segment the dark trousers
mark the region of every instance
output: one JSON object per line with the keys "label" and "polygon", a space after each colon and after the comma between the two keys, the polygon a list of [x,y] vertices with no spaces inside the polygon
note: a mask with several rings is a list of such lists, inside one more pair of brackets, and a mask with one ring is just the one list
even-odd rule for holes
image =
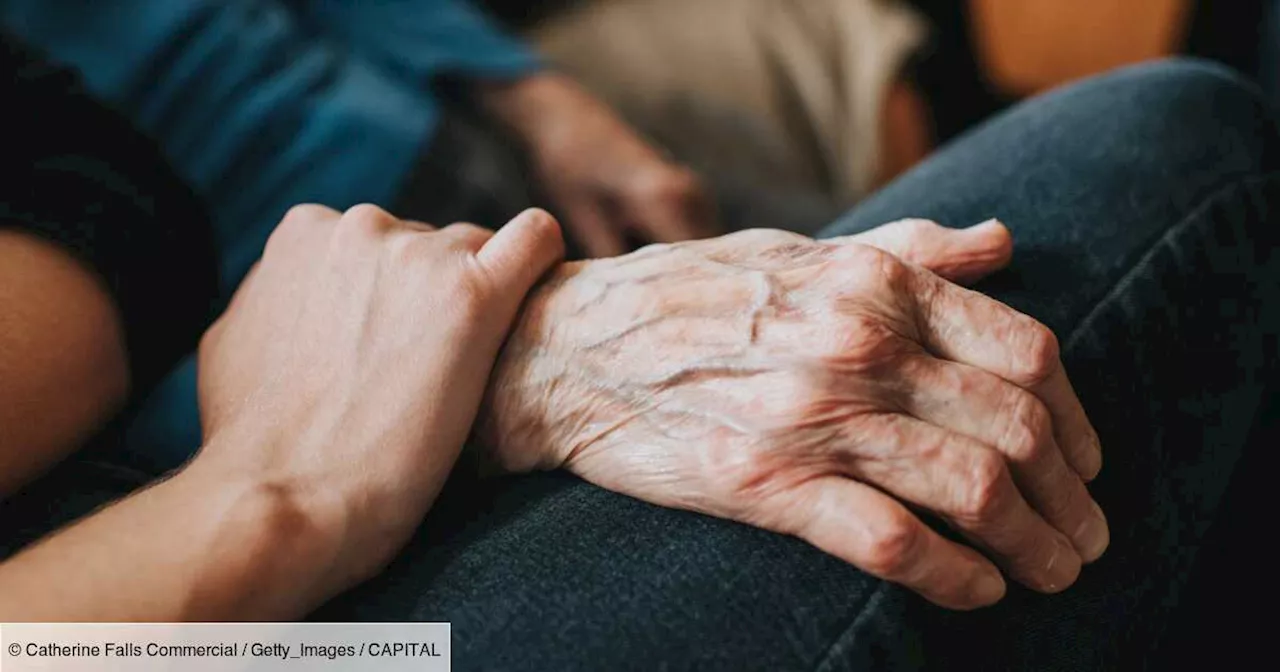
{"label": "dark trousers", "polygon": [[1274,119],[1255,90],[1213,66],[1176,62],[1126,70],[1041,97],[983,125],[856,209],[824,233],[843,235],[907,216],[930,217],[957,227],[998,215],[1016,234],[1014,266],[978,288],[1042,320],[1058,333],[1071,377],[1103,441],[1107,465],[1092,489],[1111,519],[1113,542],[1108,554],[1063,595],[1043,596],[1016,589],[997,607],[970,614],[948,613],[789,538],[698,515],[652,507],[555,472],[482,483],[455,479],[411,547],[383,577],[330,605],[322,618],[451,620],[457,669],[875,669],[919,666],[967,669],[1129,669],[1153,661],[1163,633],[1187,594],[1197,555],[1237,465],[1247,451],[1260,448],[1268,386],[1275,382],[1280,330],[1280,144]]}
{"label": "dark trousers", "polygon": [[[1046,322],[1059,334],[1070,375],[1103,441],[1107,465],[1091,489],[1110,516],[1113,539],[1109,552],[1064,594],[1046,597],[1015,588],[999,606],[973,613],[949,613],[792,539],[700,515],[649,506],[555,472],[487,481],[456,477],[410,546],[383,576],[329,604],[315,616],[324,619],[451,621],[456,670],[712,669],[717,670],[949,669],[1131,669],[1160,664],[1172,631],[1204,637],[1205,625],[1244,623],[1243,610],[1223,608],[1210,599],[1228,585],[1235,600],[1264,601],[1259,591],[1270,586],[1268,491],[1278,409],[1272,395],[1280,352],[1280,139],[1272,113],[1254,89],[1213,66],[1175,62],[1126,70],[1036,98],[970,133],[827,229],[827,235],[847,234],[905,216],[925,216],[959,227],[998,215],[1017,238],[1014,265],[979,288]],[[125,472],[105,475],[80,459],[26,494],[0,504],[0,546],[13,546],[132,487]],[[1261,575],[1240,575],[1241,568],[1262,568]]]}

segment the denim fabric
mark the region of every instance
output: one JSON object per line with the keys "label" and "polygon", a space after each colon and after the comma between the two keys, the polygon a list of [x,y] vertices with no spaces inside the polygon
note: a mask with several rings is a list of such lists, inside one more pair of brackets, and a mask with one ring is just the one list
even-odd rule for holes
{"label": "denim fabric", "polygon": [[1046,96],[979,129],[852,213],[837,229],[856,230],[912,213],[960,226],[994,214],[1010,225],[1017,239],[1014,268],[978,288],[1043,320],[1059,333],[1071,378],[1102,438],[1108,466],[1091,488],[1112,522],[1113,547],[1067,594],[1047,598],[1018,591],[997,608],[965,616],[936,611],[908,599],[911,626],[925,633],[932,668],[972,669],[975,660],[987,669],[1128,669],[1142,666],[1178,599],[1202,537],[1242,452],[1259,447],[1253,434],[1268,384],[1274,384],[1280,347],[1280,260],[1275,209],[1280,202],[1280,149],[1272,113],[1254,89],[1214,66],[1178,63],[1131,69]]}
{"label": "denim fabric", "polygon": [[453,482],[413,545],[384,576],[329,605],[319,618],[452,620],[457,669],[981,669],[1125,669],[1141,667],[1153,654],[1234,466],[1249,445],[1265,383],[1274,380],[1280,347],[1280,262],[1275,208],[1280,199],[1280,144],[1274,119],[1256,91],[1219,68],[1185,61],[1129,69],[1056,92],[1015,109],[973,132],[859,207],[826,234],[846,234],[906,216],[927,216],[958,227],[999,215],[1016,233],[1015,266],[978,287],[1051,325],[1060,336],[1067,368],[1103,440],[1108,464],[1092,489],[1110,517],[1114,542],[1108,554],[1065,594],[1045,597],[1015,588],[1000,606],[970,614],[947,613],[795,541],[726,522],[645,505],[555,473],[485,483]]}
{"label": "denim fabric", "polygon": [[999,606],[969,614],[942,611],[898,587],[873,579],[797,540],[694,514],[653,507],[554,472],[478,483],[462,476],[451,481],[411,545],[382,576],[331,603],[314,616],[319,619],[452,621],[455,669],[514,670],[684,669],[754,670],[972,669],[1015,670],[1139,669],[1152,659],[1166,623],[1177,609],[1198,549],[1241,455],[1257,449],[1264,385],[1275,382],[1280,351],[1280,236],[1275,209],[1280,202],[1280,139],[1272,113],[1256,90],[1211,65],[1175,62],[1128,69],[1040,97],[982,126],[862,205],[826,233],[842,235],[905,216],[927,216],[958,227],[999,215],[1016,233],[1015,265],[978,288],[1043,320],[1057,331],[1073,382],[1103,440],[1107,466],[1091,488],[1109,515],[1114,540],[1108,553],[1063,594],[1043,597],[1015,587]]}

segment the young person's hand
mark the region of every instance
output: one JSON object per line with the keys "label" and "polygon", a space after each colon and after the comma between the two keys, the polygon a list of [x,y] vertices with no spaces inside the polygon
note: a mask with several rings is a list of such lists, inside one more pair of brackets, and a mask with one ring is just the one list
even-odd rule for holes
{"label": "young person's hand", "polygon": [[396,218],[373,206],[358,206],[342,214],[321,206],[300,206],[291,211],[270,238],[261,261],[201,344],[199,380],[205,443],[195,459],[182,470],[100,510],[0,564],[0,621],[143,622],[293,619],[301,617],[327,599],[376,573],[409,537],[437,495],[468,434],[494,360],[527,292],[563,255],[563,242],[556,222],[543,211],[527,210],[496,234],[465,223],[438,229]]}
{"label": "young person's hand", "polygon": [[1033,319],[926,270],[933,267],[954,279],[973,279],[1007,265],[1012,248],[1008,231],[995,222],[959,231],[909,220],[848,238],[820,241],[777,231],[747,231],[707,241],[652,246],[623,257],[562,265],[531,297],[493,375],[480,425],[482,443],[497,466],[508,471],[565,468],[604,487],[659,504],[730,518],[799,537],[879,577],[906,585],[941,605],[962,609],[992,604],[1006,591],[1001,573],[981,552],[945,539],[923,523],[909,506],[933,512],[964,534],[1015,579],[1039,591],[1059,591],[1074,583],[1083,562],[1095,560],[1108,544],[1108,525],[1084,485],[1102,465],[1097,438],[1063,371],[1053,333]]}
{"label": "young person's hand", "polygon": [[200,348],[199,379],[205,446],[189,470],[230,481],[257,483],[286,499],[304,522],[332,540],[332,556],[311,559],[331,564],[326,591],[336,591],[376,572],[407,540],[435,498],[467,437],[494,361],[527,291],[564,253],[557,222],[541,211],[528,210],[496,233],[466,223],[439,228],[401,220],[373,206],[358,206],[342,213],[309,204],[292,210],[269,239],[263,258],[240,289],[224,316],[207,333]]}
{"label": "young person's hand", "polygon": [[712,236],[719,232],[713,201],[694,172],[670,161],[633,131],[614,111],[565,76],[545,73],[510,83],[485,85],[481,98],[493,114],[518,136],[530,153],[538,179],[562,215],[566,226],[588,255],[595,257],[615,256],[629,251],[629,241],[674,242]]}

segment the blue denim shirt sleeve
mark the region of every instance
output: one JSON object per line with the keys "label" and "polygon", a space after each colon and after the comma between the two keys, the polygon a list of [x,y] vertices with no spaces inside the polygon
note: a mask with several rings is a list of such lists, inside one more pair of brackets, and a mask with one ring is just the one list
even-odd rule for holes
{"label": "blue denim shirt sleeve", "polygon": [[542,63],[535,54],[489,19],[483,12],[466,0],[290,0],[300,13],[322,33],[340,41],[361,54],[423,85],[439,74],[448,73],[475,76],[509,77],[521,75],[538,69]]}

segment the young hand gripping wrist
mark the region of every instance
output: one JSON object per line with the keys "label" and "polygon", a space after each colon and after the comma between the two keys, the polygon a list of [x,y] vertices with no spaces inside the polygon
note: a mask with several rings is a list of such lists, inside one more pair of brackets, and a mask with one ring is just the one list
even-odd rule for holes
{"label": "young hand gripping wrist", "polygon": [[541,211],[526,211],[496,234],[466,223],[438,229],[398,219],[370,205],[340,213],[318,206],[299,206],[286,217],[269,242],[263,259],[200,346],[200,393],[206,443],[197,458],[177,475],[99,512],[0,565],[0,621],[238,620],[294,618],[379,571],[406,541],[436,497],[467,436],[496,355],[528,290],[564,253],[557,223]]}

